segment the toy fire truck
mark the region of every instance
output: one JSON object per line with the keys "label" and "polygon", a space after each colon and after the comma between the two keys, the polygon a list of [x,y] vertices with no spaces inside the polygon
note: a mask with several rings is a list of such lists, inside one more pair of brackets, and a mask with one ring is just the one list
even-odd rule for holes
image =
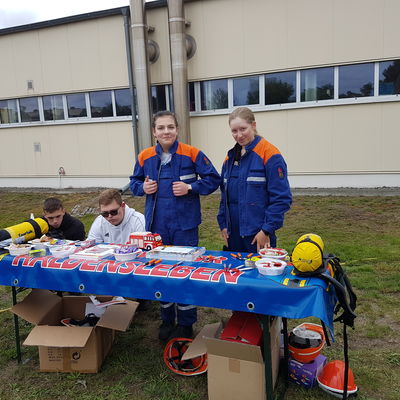
{"label": "toy fire truck", "polygon": [[147,250],[147,251],[163,245],[162,240],[160,235],[156,233],[146,232],[134,232],[130,234],[128,245],[129,244],[131,244],[139,248],[141,248]]}

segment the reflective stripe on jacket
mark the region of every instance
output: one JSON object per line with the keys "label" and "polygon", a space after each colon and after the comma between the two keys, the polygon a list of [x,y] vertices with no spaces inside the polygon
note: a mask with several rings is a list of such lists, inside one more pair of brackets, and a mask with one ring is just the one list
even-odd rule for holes
{"label": "reflective stripe on jacket", "polygon": [[[256,136],[252,143],[246,146],[246,152],[240,160],[240,168],[238,181],[239,197],[239,214],[240,236],[247,236],[253,235],[262,230],[273,233],[283,225],[284,215],[291,207],[292,197],[287,176],[287,166],[282,156],[276,147],[260,136]],[[226,227],[230,233],[230,221],[228,205],[229,194],[227,192],[228,182],[234,161],[234,149],[230,149],[222,167],[221,201],[217,219],[221,230]]]}
{"label": "reflective stripe on jacket", "polygon": [[[206,195],[210,194],[216,190],[220,184],[220,176],[210,161],[203,152],[192,146],[176,141],[170,149],[172,170],[174,181],[182,181],[192,186],[192,193],[184,196],[174,196],[175,205],[177,212],[181,229],[184,230],[192,229],[198,226],[201,222],[200,200],[199,195]],[[143,182],[147,176],[151,179],[158,182],[161,163],[162,147],[158,144],[144,150],[139,154],[134,170],[133,174],[130,178],[130,187],[133,194],[137,196],[142,196],[145,194],[143,188]],[[146,229],[150,231],[153,220],[155,203],[157,200],[157,192],[151,195],[146,195],[145,215],[146,223]]]}

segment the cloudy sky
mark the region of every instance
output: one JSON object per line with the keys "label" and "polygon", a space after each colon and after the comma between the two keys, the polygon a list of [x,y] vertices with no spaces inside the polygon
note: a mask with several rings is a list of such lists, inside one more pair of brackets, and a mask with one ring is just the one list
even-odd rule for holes
{"label": "cloudy sky", "polygon": [[14,26],[21,25],[63,17],[73,15],[123,6],[129,5],[129,0],[69,0],[65,1],[55,0],[0,0],[0,29]]}

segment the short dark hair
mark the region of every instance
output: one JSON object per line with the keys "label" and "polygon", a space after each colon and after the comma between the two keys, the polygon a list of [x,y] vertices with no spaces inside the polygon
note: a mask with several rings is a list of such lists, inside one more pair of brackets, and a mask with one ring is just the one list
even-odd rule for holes
{"label": "short dark hair", "polygon": [[99,196],[99,205],[107,205],[113,202],[114,199],[120,206],[122,203],[122,197],[120,191],[117,189],[107,189],[103,191],[102,191]]}
{"label": "short dark hair", "polygon": [[44,202],[43,207],[43,211],[46,213],[51,213],[64,208],[62,203],[60,199],[53,197],[49,198],[47,198]]}
{"label": "short dark hair", "polygon": [[153,115],[152,122],[152,128],[155,128],[157,119],[162,117],[169,116],[173,118],[175,123],[176,127],[178,127],[178,124],[176,116],[173,112],[165,110],[166,111],[160,111]]}

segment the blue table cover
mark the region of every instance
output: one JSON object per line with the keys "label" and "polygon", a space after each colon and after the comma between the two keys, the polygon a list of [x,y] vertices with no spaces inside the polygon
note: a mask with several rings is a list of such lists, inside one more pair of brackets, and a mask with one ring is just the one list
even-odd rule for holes
{"label": "blue table cover", "polygon": [[[116,295],[141,299],[158,300],[271,315],[297,319],[313,316],[319,318],[327,325],[333,338],[333,310],[337,300],[334,290],[318,278],[309,278],[303,281],[304,286],[291,287],[284,284],[290,280],[296,283],[303,279],[293,275],[291,266],[286,266],[284,274],[276,276],[267,276],[259,274],[257,270],[243,271],[233,268],[244,263],[231,256],[229,252],[209,251],[192,262],[184,262],[180,265],[175,265],[177,261],[163,261],[154,266],[142,264],[148,261],[144,256],[129,262],[120,262],[113,259],[103,259],[99,261],[79,260],[49,256],[39,257],[0,255],[0,285],[98,294],[99,295]],[[224,265],[230,265],[232,269],[224,270]]]}

